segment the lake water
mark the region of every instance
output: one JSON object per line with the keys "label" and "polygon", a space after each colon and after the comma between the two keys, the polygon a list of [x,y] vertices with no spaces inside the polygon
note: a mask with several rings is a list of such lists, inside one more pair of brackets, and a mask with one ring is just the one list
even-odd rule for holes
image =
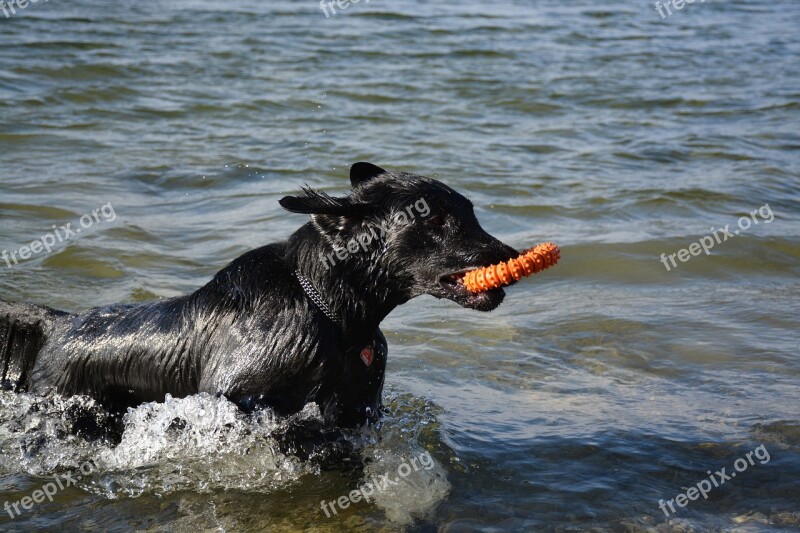
{"label": "lake water", "polygon": [[[193,292],[238,254],[286,237],[306,220],[282,211],[276,200],[306,184],[335,193],[346,193],[348,165],[361,160],[440,178],[472,199],[484,228],[519,249],[550,239],[563,248],[560,265],[508,290],[505,304],[489,315],[424,296],[396,310],[382,325],[391,346],[384,400],[390,409],[380,428],[361,433],[366,468],[326,470],[277,453],[270,435],[282,421],[243,416],[225,401],[201,396],[142,406],[129,413],[120,446],[82,440],[63,431],[69,401],[0,394],[0,502],[14,502],[92,460],[81,480],[14,518],[0,509],[0,530],[115,531],[796,531],[800,526],[800,261],[800,4],[794,0],[695,2],[662,17],[650,1],[463,1],[441,5],[409,0],[373,0],[326,17],[316,0],[271,2],[239,1],[115,2],[55,0],[30,4],[0,22],[0,249],[12,251],[110,202],[115,218],[99,216],[82,234],[16,265],[0,264],[0,298],[44,304],[71,311],[117,302],[139,302]],[[427,451],[434,463],[328,518],[319,503],[340,498],[373,477],[392,473]],[[658,507],[723,469],[739,474],[671,512]],[[710,235],[710,254],[670,256]]]}

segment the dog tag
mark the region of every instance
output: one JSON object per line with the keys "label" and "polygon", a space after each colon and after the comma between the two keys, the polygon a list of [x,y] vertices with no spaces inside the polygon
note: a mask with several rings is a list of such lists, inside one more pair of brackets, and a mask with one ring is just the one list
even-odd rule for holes
{"label": "dog tag", "polygon": [[368,367],[372,364],[374,357],[374,353],[372,345],[368,345],[362,349],[360,353],[360,357],[364,364]]}

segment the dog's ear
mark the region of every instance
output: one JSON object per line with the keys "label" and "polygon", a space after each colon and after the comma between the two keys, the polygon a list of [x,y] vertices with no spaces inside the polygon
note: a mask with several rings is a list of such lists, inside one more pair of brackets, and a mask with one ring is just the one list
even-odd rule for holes
{"label": "dog's ear", "polygon": [[331,235],[348,230],[356,225],[360,225],[363,219],[373,214],[375,210],[371,205],[354,202],[350,197],[333,197],[323,192],[317,191],[304,186],[302,196],[286,196],[279,201],[280,205],[285,209],[291,212],[311,215],[314,223],[324,234]]}
{"label": "dog's ear", "polygon": [[314,190],[307,186],[302,188],[303,192],[303,196],[286,196],[279,201],[280,205],[290,212],[305,214],[316,214],[342,216],[352,214],[356,214],[361,209],[358,204],[354,204],[350,198],[346,197],[343,198],[333,197],[324,192]]}
{"label": "dog's ear", "polygon": [[358,162],[351,166],[350,175],[350,180],[353,187],[355,187],[372,179],[382,174],[386,173],[386,170],[367,162]]}

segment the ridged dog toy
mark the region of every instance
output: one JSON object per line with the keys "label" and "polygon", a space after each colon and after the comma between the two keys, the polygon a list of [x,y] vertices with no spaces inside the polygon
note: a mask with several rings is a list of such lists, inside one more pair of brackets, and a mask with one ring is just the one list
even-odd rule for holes
{"label": "ridged dog toy", "polygon": [[516,258],[498,264],[480,268],[468,272],[464,275],[463,282],[469,291],[477,293],[505,286],[526,276],[532,275],[555,265],[560,258],[560,251],[557,245],[549,242],[538,245],[524,252]]}

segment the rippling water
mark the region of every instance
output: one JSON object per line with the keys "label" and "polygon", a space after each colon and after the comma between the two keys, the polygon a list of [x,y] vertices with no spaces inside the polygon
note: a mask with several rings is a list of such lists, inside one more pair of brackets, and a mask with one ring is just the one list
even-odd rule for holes
{"label": "rippling water", "polygon": [[[91,458],[98,467],[75,484],[14,519],[0,510],[0,530],[347,531],[717,530],[786,531],[800,528],[800,374],[798,324],[800,237],[800,5],[795,0],[696,2],[662,19],[650,2],[472,1],[437,6],[409,0],[371,0],[326,19],[315,0],[273,2],[53,2],[30,4],[0,24],[0,249],[13,250],[110,202],[116,215],[53,250],[9,268],[0,262],[0,297],[74,310],[115,302],[143,301],[191,292],[243,251],[287,237],[304,219],[281,211],[276,200],[306,183],[337,193],[346,192],[348,164],[361,160],[438,177],[471,197],[485,228],[518,249],[548,239],[562,245],[559,267],[512,288],[500,309],[486,316],[425,296],[399,309],[383,324],[391,346],[386,397],[390,410],[381,428],[354,437],[363,447],[366,469],[327,470],[279,454],[270,438],[282,421],[241,415],[226,401],[201,396],[139,407],[128,414],[122,443],[115,447],[70,436],[63,414],[73,400],[0,395],[0,500],[16,501]],[[319,500],[333,500],[427,449],[435,461],[374,498],[326,518]],[[669,500],[762,444],[771,456],[667,518],[657,502]],[[659,260],[766,205],[775,219],[757,224],[668,271]]]}

